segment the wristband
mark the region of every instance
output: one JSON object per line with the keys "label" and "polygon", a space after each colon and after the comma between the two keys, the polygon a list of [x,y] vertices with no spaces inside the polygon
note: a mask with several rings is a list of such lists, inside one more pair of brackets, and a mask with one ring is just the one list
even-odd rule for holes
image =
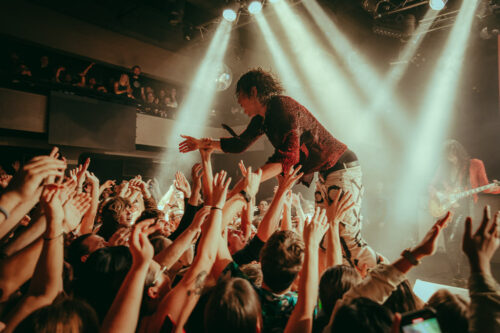
{"label": "wristband", "polygon": [[222,208],[214,206],[213,206],[209,209],[214,210],[221,210],[222,212]]}
{"label": "wristband", "polygon": [[248,203],[252,200],[251,199],[250,195],[243,190],[241,191],[240,192],[240,193],[244,198],[247,203]]}
{"label": "wristband", "polygon": [[5,217],[7,219],[9,218],[9,214],[4,208],[0,206],[0,211]]}
{"label": "wristband", "polygon": [[420,264],[420,261],[411,253],[410,249],[405,249],[401,254],[403,258],[407,259],[412,265],[416,266]]}

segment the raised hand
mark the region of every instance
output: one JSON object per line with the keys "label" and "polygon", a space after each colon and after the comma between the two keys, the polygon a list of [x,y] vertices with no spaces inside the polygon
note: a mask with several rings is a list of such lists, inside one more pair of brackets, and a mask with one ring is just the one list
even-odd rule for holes
{"label": "raised hand", "polygon": [[247,173],[247,169],[244,164],[243,160],[240,160],[239,164],[238,162],[238,165],[243,177],[247,177],[248,171]]}
{"label": "raised hand", "polygon": [[251,167],[248,167],[246,176],[244,180],[244,190],[250,197],[254,197],[257,193],[259,188],[262,175],[262,169],[258,169],[257,173],[253,173]]}
{"label": "raised hand", "polygon": [[224,170],[219,173],[217,173],[214,177],[213,183],[212,202],[213,207],[222,208],[224,206],[226,199],[228,187],[231,181],[231,177],[226,180],[227,173]]}
{"label": "raised hand", "polygon": [[129,248],[132,255],[133,260],[133,264],[137,267],[145,265],[148,266],[152,260],[154,255],[154,249],[148,237],[150,235],[161,228],[161,226],[157,224],[153,224],[155,219],[149,219],[136,224],[133,228],[130,236],[129,243]]}
{"label": "raised hand", "polygon": [[437,240],[440,233],[442,229],[446,227],[447,223],[451,219],[451,214],[449,211],[443,218],[437,221],[424,237],[424,238],[416,248],[415,247],[414,253],[417,258],[419,257],[428,256],[434,254],[436,250],[437,246]]}
{"label": "raised hand", "polygon": [[24,200],[32,198],[40,188],[44,179],[50,176],[57,177],[62,177],[63,173],[66,168],[66,163],[51,156],[38,156],[35,157],[22,167],[19,172],[14,175],[7,188],[6,191],[12,191],[16,193]]}
{"label": "raised hand", "polygon": [[344,215],[349,209],[353,207],[355,203],[352,200],[352,195],[349,191],[344,192],[340,190],[337,193],[335,198],[331,204],[327,208],[327,216],[330,223],[332,227],[338,224],[342,219]]}
{"label": "raised hand", "polygon": [[151,194],[148,187],[148,184],[141,179],[143,178],[139,175],[137,176],[129,182],[131,188],[135,188],[142,193],[142,195],[146,198],[150,198],[151,196]]}
{"label": "raised hand", "polygon": [[322,239],[329,227],[325,209],[321,209],[317,207],[314,215],[308,224],[307,222],[304,229],[304,241],[307,247],[313,246],[314,247],[318,247]]}
{"label": "raised hand", "polygon": [[470,217],[467,217],[465,224],[465,228],[462,247],[470,262],[472,271],[476,271],[489,272],[490,268],[490,261],[500,244],[500,233],[499,229],[500,217],[500,211],[497,211],[493,219],[491,217],[490,205],[484,207],[483,215],[483,219],[480,225],[474,234],[472,234],[472,221]]}
{"label": "raised hand", "polygon": [[193,219],[193,221],[191,225],[191,227],[197,230],[201,230],[201,226],[202,226],[207,217],[210,212],[210,206],[205,206],[198,210]]}
{"label": "raised hand", "polygon": [[193,187],[197,187],[201,185],[201,179],[203,175],[203,165],[202,167],[201,163],[197,163],[195,164],[194,164],[191,171],[191,175],[193,182]]}
{"label": "raised hand", "polygon": [[76,170],[77,185],[77,189],[80,191],[82,190],[83,184],[85,180],[86,172],[89,166],[90,162],[90,158],[87,158],[83,165],[79,165]]}
{"label": "raised hand", "polygon": [[189,198],[191,195],[191,188],[188,181],[185,176],[181,171],[177,171],[175,174],[175,181],[174,183],[176,188],[183,193],[185,198]]}
{"label": "raised hand", "polygon": [[299,165],[295,170],[292,166],[289,171],[286,174],[277,176],[278,180],[278,191],[286,192],[292,188],[295,184],[303,175],[303,172],[299,173],[301,166]]}
{"label": "raised hand", "polygon": [[61,185],[60,183],[59,197],[63,205],[67,202],[70,197],[75,194],[76,184],[77,186],[76,180],[72,178],[67,178]]}
{"label": "raised hand", "polygon": [[185,153],[199,149],[201,145],[201,140],[195,138],[190,136],[182,135],[180,136],[185,139],[185,140],[180,143],[179,146],[179,151],[183,153]]}
{"label": "raised hand", "polygon": [[47,225],[56,224],[58,226],[62,226],[64,215],[62,204],[59,197],[59,188],[55,185],[46,185],[41,195],[40,202],[43,210],[47,218]]}
{"label": "raised hand", "polygon": [[67,201],[63,206],[64,212],[64,227],[66,232],[72,231],[76,229],[80,223],[84,214],[85,214],[90,207],[91,203],[91,198],[89,194],[83,193],[79,193],[74,196]]}

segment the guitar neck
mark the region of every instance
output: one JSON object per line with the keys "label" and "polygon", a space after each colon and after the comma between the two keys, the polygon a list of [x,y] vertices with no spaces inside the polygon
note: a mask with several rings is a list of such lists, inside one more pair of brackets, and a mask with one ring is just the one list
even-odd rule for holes
{"label": "guitar neck", "polygon": [[477,193],[481,192],[490,188],[497,184],[494,183],[493,183],[486,185],[469,190],[461,192],[455,195],[456,199],[460,199]]}

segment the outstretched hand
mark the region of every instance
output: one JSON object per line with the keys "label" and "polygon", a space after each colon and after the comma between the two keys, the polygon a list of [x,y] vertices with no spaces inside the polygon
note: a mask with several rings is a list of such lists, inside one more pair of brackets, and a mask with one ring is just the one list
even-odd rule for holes
{"label": "outstretched hand", "polygon": [[440,233],[442,229],[446,227],[452,215],[451,212],[448,211],[446,215],[435,223],[431,229],[429,230],[420,243],[415,249],[415,256],[421,257],[428,256],[434,254],[437,248],[437,240]]}
{"label": "outstretched hand", "polygon": [[155,219],[148,219],[137,224],[133,227],[129,241],[129,248],[132,255],[133,261],[133,265],[139,267],[143,266],[148,267],[153,258],[154,254],[154,249],[148,237],[150,235],[162,227],[158,224],[153,224]]}
{"label": "outstretched hand", "polygon": [[262,169],[258,169],[257,173],[253,173],[251,167],[250,167],[245,170],[247,170],[245,178],[243,182],[244,186],[244,190],[250,197],[254,198],[257,193],[260,186],[261,179],[262,175]]}
{"label": "outstretched hand", "polygon": [[278,180],[278,191],[286,192],[292,188],[299,179],[303,176],[303,172],[299,173],[300,170],[302,166],[300,164],[299,166],[294,169],[292,166],[286,174],[277,176]]}
{"label": "outstretched hand", "polygon": [[185,140],[180,143],[179,146],[179,150],[181,153],[185,153],[197,150],[201,147],[201,140],[190,136],[182,135],[180,136],[185,139]]}
{"label": "outstretched hand", "polygon": [[322,239],[329,227],[328,220],[326,214],[326,210],[321,208],[317,207],[314,215],[310,221],[306,223],[304,230],[304,241],[307,247],[314,247],[314,248],[318,247]]}
{"label": "outstretched hand", "polygon": [[185,176],[181,171],[177,171],[175,174],[175,181],[174,183],[176,188],[183,193],[185,198],[190,198],[191,194],[191,188],[189,183]]}
{"label": "outstretched hand", "polygon": [[230,176],[226,181],[227,172],[223,170],[214,176],[213,184],[212,203],[213,207],[223,208],[226,200],[227,192],[231,180]]}
{"label": "outstretched hand", "polygon": [[352,200],[352,195],[349,191],[344,192],[340,190],[337,193],[335,198],[331,204],[327,208],[327,216],[330,223],[332,227],[337,225],[343,218],[346,212],[353,207],[355,203]]}
{"label": "outstretched hand", "polygon": [[51,156],[37,156],[32,159],[17,172],[12,179],[9,184],[6,191],[15,191],[23,200],[27,200],[36,195],[37,190],[40,189],[43,180],[50,176],[55,177],[62,177],[63,173],[66,168],[66,163]]}
{"label": "outstretched hand", "polygon": [[500,233],[499,229],[500,217],[500,211],[497,211],[493,219],[491,217],[491,210],[489,205],[484,207],[483,215],[483,219],[480,225],[474,234],[472,234],[472,219],[468,216],[465,222],[465,228],[462,247],[469,260],[472,271],[489,272],[490,268],[490,261],[500,244]]}

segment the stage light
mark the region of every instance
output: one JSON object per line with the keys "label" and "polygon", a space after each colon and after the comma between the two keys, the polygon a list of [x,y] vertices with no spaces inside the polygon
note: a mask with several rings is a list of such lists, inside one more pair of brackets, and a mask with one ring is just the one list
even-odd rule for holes
{"label": "stage light", "polygon": [[253,1],[249,4],[248,9],[248,10],[250,14],[255,14],[259,13],[262,9],[262,5],[260,1]]}
{"label": "stage light", "polygon": [[431,9],[436,10],[442,10],[445,6],[447,2],[447,0],[430,0],[429,3]]}
{"label": "stage light", "polygon": [[230,9],[225,9],[223,12],[223,16],[227,21],[231,22],[235,21],[237,17],[237,13],[234,10]]}
{"label": "stage light", "polygon": [[276,3],[281,0],[269,0],[270,3]]}

